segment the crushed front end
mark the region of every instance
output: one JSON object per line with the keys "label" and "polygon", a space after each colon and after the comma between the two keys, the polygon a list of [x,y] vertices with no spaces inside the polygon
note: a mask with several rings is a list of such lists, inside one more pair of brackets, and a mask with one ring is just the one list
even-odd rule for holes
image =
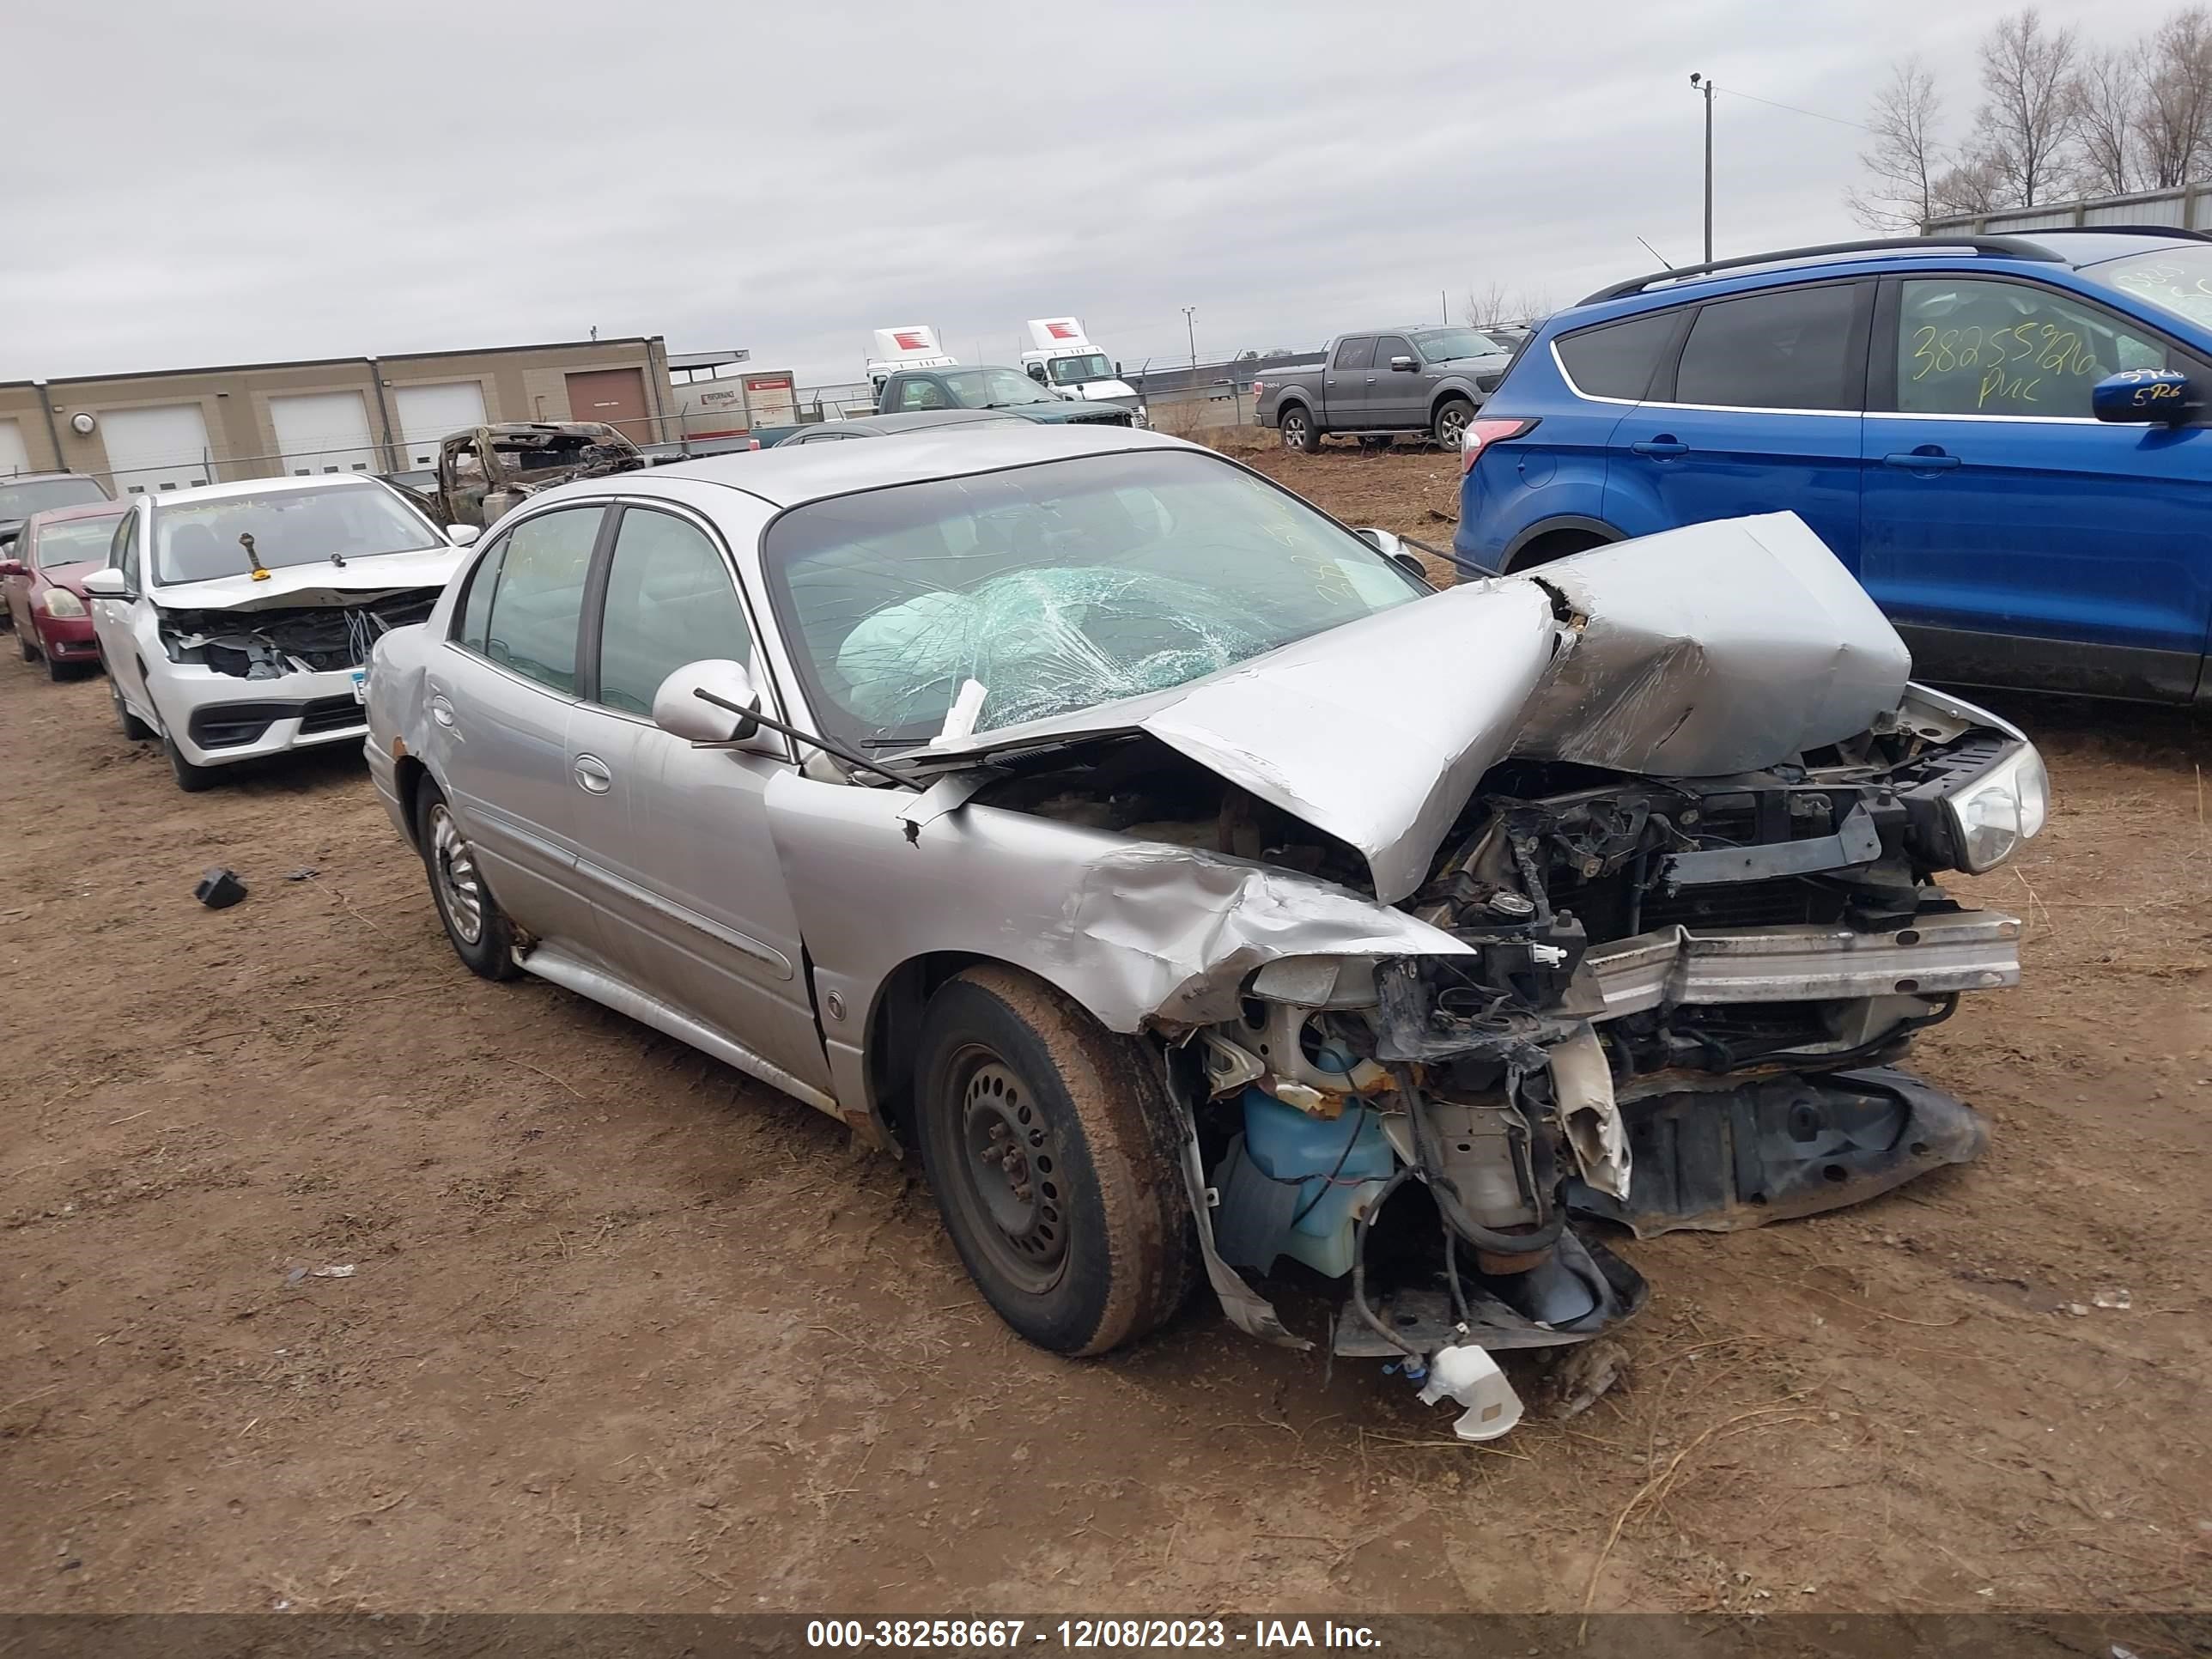
{"label": "crushed front end", "polygon": [[2018,921],[1960,905],[1936,879],[1944,870],[1990,868],[2042,825],[2047,786],[2033,746],[1992,717],[1915,687],[1870,731],[1748,772],[1664,779],[1551,759],[1510,759],[1488,771],[1425,882],[1401,906],[1468,948],[1464,955],[1279,959],[1251,976],[1237,1015],[1199,1034],[1200,1128],[1212,1248],[1226,1267],[1266,1275],[1294,1261],[1343,1286],[1335,1352],[1389,1358],[1468,1407],[1459,1432],[1480,1439],[1510,1428],[1520,1407],[1482,1351],[1571,1343],[1599,1334],[1642,1306],[1643,1279],[1603,1245],[1593,1218],[1648,1236],[1679,1228],[1728,1230],[1850,1205],[1982,1150],[1984,1122],[1968,1105],[1893,1068],[1917,1032],[1949,1017],[1961,994],[2016,983]]}

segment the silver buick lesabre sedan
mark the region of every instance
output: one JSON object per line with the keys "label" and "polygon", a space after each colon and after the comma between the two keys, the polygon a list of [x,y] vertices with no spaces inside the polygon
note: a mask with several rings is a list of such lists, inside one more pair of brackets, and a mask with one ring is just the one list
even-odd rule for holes
{"label": "silver buick lesabre sedan", "polygon": [[426,621],[378,640],[368,687],[370,768],[464,963],[486,977],[534,973],[675,1036],[843,1121],[878,1146],[917,1148],[960,1256],[1006,1322],[1046,1349],[1097,1354],[1157,1327],[1203,1275],[1237,1327],[1286,1344],[1320,1291],[1336,1352],[1390,1358],[1474,1439],[1510,1429],[1521,1407],[1492,1352],[1583,1340],[1635,1312],[1646,1287],[1601,1234],[1736,1227],[1837,1207],[1979,1152],[1982,1119],[1891,1063],[1961,994],[2016,981],[2018,922],[1947,896],[1938,872],[1990,869],[2042,827],[2048,791],[2037,750],[2002,720],[1911,684],[1904,645],[1827,549],[1790,514],[1705,524],[1436,592],[1386,534],[1350,530],[1234,460],[1139,429],[1022,427],[720,458],[565,485],[526,502],[475,549]]}

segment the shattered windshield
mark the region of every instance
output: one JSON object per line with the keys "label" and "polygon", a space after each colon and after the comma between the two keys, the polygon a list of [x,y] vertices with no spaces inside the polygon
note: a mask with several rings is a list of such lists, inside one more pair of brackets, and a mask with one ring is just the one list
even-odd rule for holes
{"label": "shattered windshield", "polygon": [[1413,599],[1428,590],[1373,547],[1287,494],[1215,457],[1186,451],[1133,451],[890,488],[811,503],[785,514],[769,529],[763,547],[773,599],[816,711],[829,734],[878,749],[928,743],[947,729],[948,715],[969,680],[982,688],[971,729],[993,730],[1187,683],[1266,651]]}
{"label": "shattered windshield", "polygon": [[1048,367],[1051,378],[1055,384],[1065,386],[1113,378],[1110,364],[1103,354],[1092,354],[1085,356],[1058,357],[1050,360]]}
{"label": "shattered windshield", "polygon": [[[161,503],[155,515],[154,542],[155,580],[163,584],[189,583],[247,574],[256,562],[270,569],[343,558],[430,550],[444,545],[428,524],[380,484],[365,482]],[[251,551],[240,538],[252,537]]]}

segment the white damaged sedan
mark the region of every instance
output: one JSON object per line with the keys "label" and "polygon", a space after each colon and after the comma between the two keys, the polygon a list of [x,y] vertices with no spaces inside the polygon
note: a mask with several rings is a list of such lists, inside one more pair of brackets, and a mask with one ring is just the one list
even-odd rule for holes
{"label": "white damaged sedan", "polygon": [[1581,1342],[1636,1313],[1647,1287],[1602,1235],[1747,1226],[1847,1205],[1980,1151],[1983,1119],[1893,1063],[1963,996],[2016,982],[2018,921],[1948,895],[1940,872],[1994,866],[2042,827],[2047,789],[2037,750],[2004,720],[1911,684],[1906,648],[1846,570],[1791,514],[1702,525],[1435,593],[1373,532],[1354,532],[1228,458],[1129,428],[1017,428],[720,458],[554,489],[504,519],[424,622],[380,639],[370,672],[368,765],[463,963],[486,977],[533,973],[675,1036],[843,1121],[876,1146],[917,1147],[950,1233],[982,1292],[1013,1329],[1052,1351],[1098,1353],[1158,1326],[1202,1277],[1235,1325],[1264,1339],[1390,1359],[1485,1439],[1520,1414],[1492,1351]]}
{"label": "white damaged sedan", "polygon": [[426,617],[475,531],[445,532],[398,492],[374,477],[322,477],[216,484],[178,495],[141,495],[117,528],[108,567],[83,580],[117,719],[129,737],[161,740],[179,787],[197,792],[220,780],[222,768],[244,760],[363,737],[362,683],[370,649],[383,632]]}

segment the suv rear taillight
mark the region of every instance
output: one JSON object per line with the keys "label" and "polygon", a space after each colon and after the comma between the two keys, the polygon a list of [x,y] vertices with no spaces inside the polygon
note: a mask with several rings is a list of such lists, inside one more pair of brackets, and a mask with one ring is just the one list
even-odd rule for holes
{"label": "suv rear taillight", "polygon": [[1469,420],[1464,430],[1462,440],[1462,474],[1470,470],[1485,449],[1491,444],[1520,437],[1533,430],[1539,423],[1538,418],[1492,417],[1479,416]]}

